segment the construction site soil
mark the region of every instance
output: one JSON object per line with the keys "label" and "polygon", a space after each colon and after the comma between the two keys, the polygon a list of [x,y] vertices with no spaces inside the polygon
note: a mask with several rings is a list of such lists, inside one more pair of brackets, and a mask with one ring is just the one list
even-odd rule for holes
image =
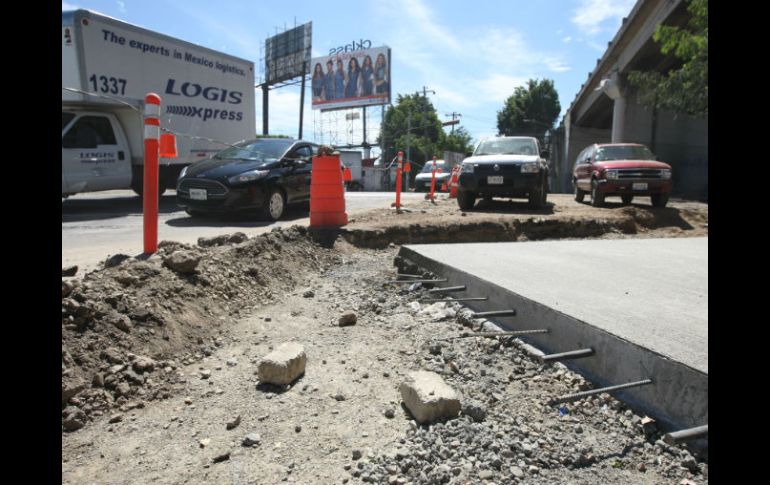
{"label": "construction site soil", "polygon": [[[400,213],[386,208],[354,214],[341,230],[312,230],[298,225],[250,238],[238,233],[200,241],[197,246],[163,241],[157,254],[145,259],[112,256],[102,269],[62,279],[62,483],[245,483],[254,484],[293,483],[484,484],[708,483],[708,454],[661,442],[663,431],[606,393],[565,405],[547,405],[553,396],[592,388],[591,383],[560,365],[542,365],[514,338],[445,340],[482,325],[457,303],[415,304],[426,289],[385,283],[395,278],[397,245],[409,243],[514,241],[575,238],[685,237],[708,236],[708,204],[673,200],[666,209],[656,209],[644,204],[598,208],[576,203],[565,195],[550,195],[548,208],[536,212],[517,202],[482,202],[476,210],[462,214],[453,200],[413,203]],[[436,371],[460,396],[464,407],[458,419],[419,426],[402,405],[398,387],[410,370]],[[289,341],[303,344],[308,359],[304,375],[288,387],[276,388],[259,384],[256,372],[260,359],[279,345]],[[356,312],[357,324],[343,327],[337,321],[344,311]]]}

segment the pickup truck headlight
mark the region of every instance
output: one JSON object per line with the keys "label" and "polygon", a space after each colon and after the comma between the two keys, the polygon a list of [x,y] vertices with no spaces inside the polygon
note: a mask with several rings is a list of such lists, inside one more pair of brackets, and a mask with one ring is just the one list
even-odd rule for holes
{"label": "pickup truck headlight", "polygon": [[672,173],[670,169],[662,169],[660,173],[662,179],[671,179],[671,177]]}
{"label": "pickup truck headlight", "polygon": [[245,172],[235,176],[229,178],[228,181],[232,184],[236,184],[248,182],[260,179],[266,176],[269,172],[269,170],[254,170]]}
{"label": "pickup truck headlight", "polygon": [[618,179],[618,171],[614,170],[607,170],[606,173],[606,178],[609,180],[614,180]]}
{"label": "pickup truck headlight", "polygon": [[178,178],[178,180],[184,177],[186,174],[189,167],[190,166],[184,166],[180,172]]}
{"label": "pickup truck headlight", "polygon": [[540,168],[538,163],[525,163],[521,165],[521,173],[535,173],[539,172]]}
{"label": "pickup truck headlight", "polygon": [[461,172],[464,173],[473,173],[474,171],[474,165],[471,163],[463,163],[461,167]]}

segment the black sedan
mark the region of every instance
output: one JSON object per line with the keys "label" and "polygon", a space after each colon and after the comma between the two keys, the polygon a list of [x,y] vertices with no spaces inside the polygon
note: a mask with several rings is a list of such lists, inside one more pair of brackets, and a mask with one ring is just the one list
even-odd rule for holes
{"label": "black sedan", "polygon": [[283,214],[287,205],[309,201],[310,195],[312,156],[316,154],[318,146],[313,143],[282,138],[260,138],[239,143],[218,153],[209,159],[196,162],[181,171],[177,184],[177,202],[190,216],[240,211],[258,211],[263,217],[273,221],[278,220]]}

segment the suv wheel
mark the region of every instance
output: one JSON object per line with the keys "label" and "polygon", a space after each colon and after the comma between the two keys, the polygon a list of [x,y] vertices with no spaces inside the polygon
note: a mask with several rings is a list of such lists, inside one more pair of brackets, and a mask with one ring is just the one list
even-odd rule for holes
{"label": "suv wheel", "polygon": [[652,206],[655,207],[665,207],[669,199],[669,195],[667,194],[652,194],[651,197]]}
{"label": "suv wheel", "polygon": [[604,203],[604,198],[605,198],[604,194],[599,191],[598,187],[598,183],[596,180],[592,180],[591,202],[593,207],[602,207]]}
{"label": "suv wheel", "polygon": [[545,202],[547,189],[545,180],[543,180],[538,186],[529,193],[529,200],[528,200],[530,208],[538,209],[543,207]]}
{"label": "suv wheel", "polygon": [[579,203],[581,203],[584,201],[585,193],[583,190],[579,189],[577,185],[577,180],[573,181],[574,189],[574,200]]}
{"label": "suv wheel", "polygon": [[461,210],[471,210],[475,203],[476,198],[476,194],[472,192],[459,190],[457,194],[457,199],[458,205]]}
{"label": "suv wheel", "polygon": [[623,204],[626,205],[632,204],[631,203],[634,197],[633,195],[622,195],[621,198]]}
{"label": "suv wheel", "polygon": [[273,187],[270,191],[265,204],[262,210],[264,217],[271,221],[277,221],[284,213],[286,205],[286,200],[281,189]]}

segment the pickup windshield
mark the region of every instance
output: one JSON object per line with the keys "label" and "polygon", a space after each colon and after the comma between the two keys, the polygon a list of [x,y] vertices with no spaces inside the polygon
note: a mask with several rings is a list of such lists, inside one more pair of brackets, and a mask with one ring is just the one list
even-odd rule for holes
{"label": "pickup windshield", "polygon": [[229,159],[246,160],[267,161],[271,159],[280,159],[294,142],[293,140],[281,139],[258,139],[237,144],[216,154],[213,158],[218,159]]}
{"label": "pickup windshield", "polygon": [[[421,173],[431,173],[433,168],[432,169],[433,165],[432,161],[427,161],[423,167],[421,171]],[[436,170],[438,171],[439,169],[443,170],[444,164],[443,162],[436,161]]]}
{"label": "pickup windshield", "polygon": [[474,153],[474,156],[487,155],[538,155],[537,146],[534,140],[527,138],[499,138],[483,141],[481,142]]}

